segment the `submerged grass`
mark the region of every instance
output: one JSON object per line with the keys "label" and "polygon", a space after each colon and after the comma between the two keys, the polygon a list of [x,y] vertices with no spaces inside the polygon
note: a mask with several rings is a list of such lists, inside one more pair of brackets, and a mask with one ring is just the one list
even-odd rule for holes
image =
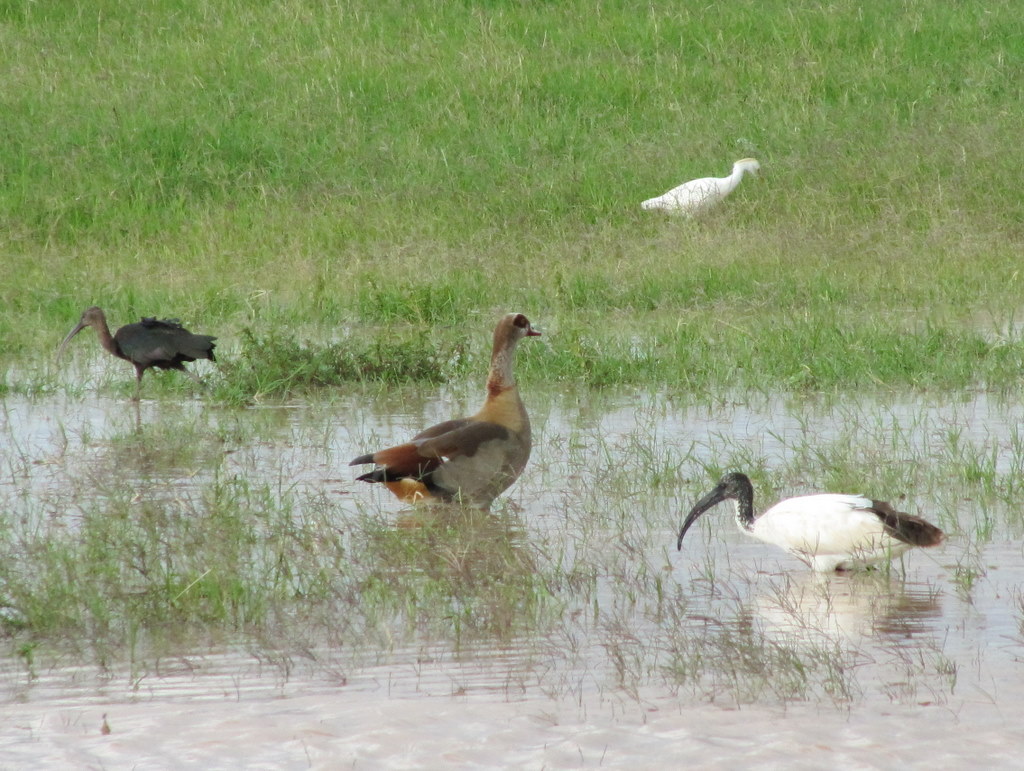
{"label": "submerged grass", "polygon": [[[273,656],[300,655],[316,663],[325,644],[344,655],[322,657],[335,669],[408,657],[425,645],[455,654],[507,650],[516,682],[536,682],[545,694],[576,700],[611,691],[641,703],[652,688],[725,705],[819,701],[847,708],[869,692],[910,703],[922,690],[939,702],[951,692],[961,660],[942,645],[941,603],[971,603],[991,592],[985,549],[994,540],[1019,538],[1021,524],[1010,492],[1022,461],[1011,431],[1001,436],[997,454],[983,431],[951,433],[963,416],[954,411],[901,410],[899,396],[861,404],[844,399],[772,400],[758,407],[729,399],[713,407],[688,408],[661,397],[599,394],[582,401],[563,395],[535,405],[538,447],[526,474],[490,514],[458,509],[407,512],[378,490],[355,483],[338,469],[382,427],[372,422],[340,429],[364,394],[295,410],[207,408],[138,424],[130,413],[121,414],[122,434],[63,425],[44,466],[30,446],[12,442],[0,531],[0,623],[10,655],[21,656],[30,674],[65,651],[105,666],[128,657],[137,666],[182,648],[240,642]],[[828,489],[870,493],[940,524],[950,537],[932,588],[910,581],[903,563],[874,575],[819,581],[782,551],[742,539],[726,513],[708,514],[678,555],[674,536],[684,512],[727,467],[746,470],[754,479],[759,509],[780,497]],[[907,559],[916,574],[936,559],[922,550]],[[983,473],[957,474],[965,458],[975,458]],[[409,399],[401,410],[415,417],[424,405]],[[678,429],[682,415],[688,425],[705,425],[704,433]],[[159,414],[163,403],[143,405]]]}
{"label": "submerged grass", "polygon": [[[293,434],[285,410],[208,410],[199,405],[142,421],[132,410],[118,411],[112,424],[99,429],[61,426],[44,462],[19,441],[10,441],[0,512],[0,635],[28,664],[68,653],[104,664],[130,657],[135,663],[201,640],[218,646],[259,639],[261,645],[303,649],[332,639],[358,659],[417,641],[438,640],[458,646],[512,638],[542,628],[558,615],[559,600],[550,593],[517,514],[500,507],[490,514],[453,508],[394,519],[379,508],[332,496],[338,478],[311,485],[303,477],[309,454],[331,453],[331,426],[317,424]],[[108,436],[114,423],[124,428]]]}
{"label": "submerged grass", "polygon": [[[283,634],[293,643],[337,637],[356,650],[403,644],[410,638],[446,640],[458,645],[480,639],[499,640],[542,627],[553,603],[514,524],[493,515],[455,511],[450,519],[398,530],[378,515],[345,515],[321,496],[282,495],[265,485],[219,476],[190,493],[170,495],[155,486],[148,494],[137,481],[127,489],[105,489],[101,498],[81,502],[61,527],[7,523],[0,580],[1,627],[20,649],[69,650],[105,661],[124,657],[126,644],[133,655],[154,656],[197,638],[224,643],[253,636],[269,641]],[[288,619],[303,618],[301,636]]]}
{"label": "submerged grass", "polygon": [[428,637],[437,636],[451,640],[457,649],[463,642],[487,641],[500,643],[537,628],[536,621],[547,616],[553,606],[557,606],[537,569],[536,558],[524,538],[522,527],[510,516],[454,507],[408,514],[400,522],[397,531],[389,522],[376,522],[359,530],[351,548],[365,573],[359,578],[359,594],[374,612],[389,608],[403,608],[408,627]]}

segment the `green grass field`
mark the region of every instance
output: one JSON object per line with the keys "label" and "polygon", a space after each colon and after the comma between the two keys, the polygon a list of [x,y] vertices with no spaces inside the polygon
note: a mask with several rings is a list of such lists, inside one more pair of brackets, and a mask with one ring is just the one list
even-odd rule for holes
{"label": "green grass field", "polygon": [[[44,365],[86,305],[102,305],[115,326],[149,315],[180,317],[191,329],[219,335],[223,370],[217,393],[230,400],[359,377],[385,379],[479,377],[493,320],[508,309],[521,310],[549,334],[522,357],[523,379],[645,384],[697,392],[715,388],[822,389],[884,385],[939,387],[1015,385],[1024,354],[1017,328],[1024,217],[1017,158],[1024,99],[1024,38],[1017,8],[1010,2],[736,3],[502,3],[287,2],[256,4],[149,2],[2,3],[0,49],[5,73],[0,199],[4,278],[0,285],[0,356],[10,389],[35,388],[53,376]],[[697,223],[639,210],[639,202],[692,177],[726,174],[735,158],[759,157],[763,176],[746,180],[721,208]],[[318,379],[294,375],[302,356],[363,362]]]}

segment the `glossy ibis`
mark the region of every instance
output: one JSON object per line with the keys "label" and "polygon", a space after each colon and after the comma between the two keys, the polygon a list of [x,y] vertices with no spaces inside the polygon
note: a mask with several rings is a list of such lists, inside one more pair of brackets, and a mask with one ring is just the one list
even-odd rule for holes
{"label": "glossy ibis", "polygon": [[734,504],[737,523],[742,531],[762,541],[782,547],[817,571],[824,572],[862,567],[889,560],[915,546],[928,547],[940,544],[945,539],[942,531],[922,518],[897,511],[889,504],[857,495],[835,494],[806,495],[783,500],[755,518],[753,506],[753,487],[747,475],[735,472],[725,475],[711,492],[697,502],[685,520],[678,537],[677,548],[681,549],[683,537],[694,522],[706,511],[722,501],[731,500]]}
{"label": "glossy ibis", "polygon": [[173,369],[183,371],[199,383],[195,375],[184,368],[183,363],[202,359],[215,360],[213,350],[215,337],[190,333],[175,319],[160,320],[149,317],[142,318],[140,322],[122,326],[112,336],[103,311],[98,307],[93,306],[84,311],[78,323],[61,343],[57,355],[59,359],[70,340],[83,329],[90,326],[96,330],[101,346],[110,353],[133,364],[136,372],[136,387],[134,399],[139,400],[142,374],[149,368]]}
{"label": "glossy ibis", "polygon": [[409,502],[424,500],[458,501],[486,510],[497,496],[514,483],[526,466],[531,450],[531,432],[529,418],[519,394],[513,374],[513,357],[518,342],[525,337],[540,335],[522,313],[510,313],[502,318],[495,329],[490,368],[486,386],[487,396],[481,409],[471,417],[442,422],[419,433],[409,442],[358,457],[350,465],[377,463],[378,468],[356,478],[362,481],[383,484],[401,500]]}
{"label": "glossy ibis", "polygon": [[751,157],[735,161],[731,174],[722,178],[709,177],[692,180],[676,187],[660,196],[643,201],[641,207],[646,210],[658,209],[674,213],[693,216],[713,207],[719,203],[736,188],[746,173],[756,174],[760,169],[759,162]]}

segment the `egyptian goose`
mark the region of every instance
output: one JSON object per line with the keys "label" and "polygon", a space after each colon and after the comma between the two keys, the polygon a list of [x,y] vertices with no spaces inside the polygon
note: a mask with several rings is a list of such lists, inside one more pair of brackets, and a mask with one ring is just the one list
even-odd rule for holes
{"label": "egyptian goose", "polygon": [[488,509],[495,498],[515,482],[526,466],[531,450],[531,432],[529,418],[520,397],[513,374],[513,357],[518,342],[525,337],[540,335],[522,313],[510,313],[500,320],[495,330],[486,399],[481,409],[472,417],[446,421],[426,429],[408,442],[356,458],[349,465],[376,463],[379,467],[356,478],[361,481],[383,484],[401,500],[409,502],[424,500],[454,501]]}
{"label": "egyptian goose", "polygon": [[122,326],[112,336],[103,311],[94,305],[83,312],[78,323],[61,343],[57,355],[58,361],[70,340],[83,329],[90,326],[95,329],[102,347],[113,355],[133,363],[136,373],[136,389],[133,399],[137,401],[140,393],[142,376],[147,369],[153,367],[183,371],[193,379],[199,381],[196,376],[184,368],[183,363],[202,359],[214,360],[215,336],[193,334],[183,327],[177,319],[159,320],[145,316],[140,322]]}
{"label": "egyptian goose", "polygon": [[644,210],[660,209],[669,212],[692,216],[707,210],[718,204],[736,188],[746,173],[756,174],[760,169],[759,162],[751,157],[735,161],[730,175],[722,178],[709,177],[692,180],[676,187],[660,196],[643,201],[641,205]]}
{"label": "egyptian goose", "polygon": [[677,548],[681,549],[683,537],[691,526],[706,510],[727,499],[734,503],[737,523],[742,531],[762,541],[785,549],[817,571],[824,572],[862,567],[889,560],[916,546],[929,547],[940,544],[945,538],[942,531],[922,518],[895,510],[890,504],[855,495],[837,494],[819,494],[794,497],[779,502],[755,518],[753,511],[753,487],[748,477],[738,471],[725,475],[711,492],[697,502],[685,520],[677,540]]}

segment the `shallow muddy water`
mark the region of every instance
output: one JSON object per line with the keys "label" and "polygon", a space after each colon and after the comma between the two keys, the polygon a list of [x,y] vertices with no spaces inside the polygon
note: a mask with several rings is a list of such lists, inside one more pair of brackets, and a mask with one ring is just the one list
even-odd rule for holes
{"label": "shallow muddy water", "polygon": [[[1023,480],[1022,407],[986,393],[933,397],[911,394],[792,400],[747,396],[696,407],[660,394],[529,394],[536,446],[527,471],[496,508],[516,523],[516,543],[550,580],[554,618],[507,634],[466,638],[395,623],[368,640],[325,640],[294,646],[253,638],[202,640],[101,662],[42,652],[31,674],[20,656],[0,661],[0,766],[86,768],[373,768],[474,767],[760,768],[1019,767],[1024,729],[1024,520],[1015,499]],[[392,393],[381,399],[363,392],[319,402],[234,410],[193,401],[129,403],[102,399],[5,399],[0,414],[0,503],[16,526],[32,533],[77,528],[81,506],[130,486],[136,498],[190,499],[215,479],[241,477],[294,506],[296,516],[325,498],[339,522],[374,511],[399,523],[408,511],[377,488],[354,483],[348,459],[476,406],[476,390]],[[912,551],[889,571],[819,576],[780,550],[743,537],[725,510],[708,513],[676,551],[675,534],[689,506],[731,467],[767,475],[779,485],[756,502],[761,509],[780,497],[826,489],[888,498],[944,527],[949,539],[936,549]],[[872,490],[833,486],[857,475],[872,479]]]}

